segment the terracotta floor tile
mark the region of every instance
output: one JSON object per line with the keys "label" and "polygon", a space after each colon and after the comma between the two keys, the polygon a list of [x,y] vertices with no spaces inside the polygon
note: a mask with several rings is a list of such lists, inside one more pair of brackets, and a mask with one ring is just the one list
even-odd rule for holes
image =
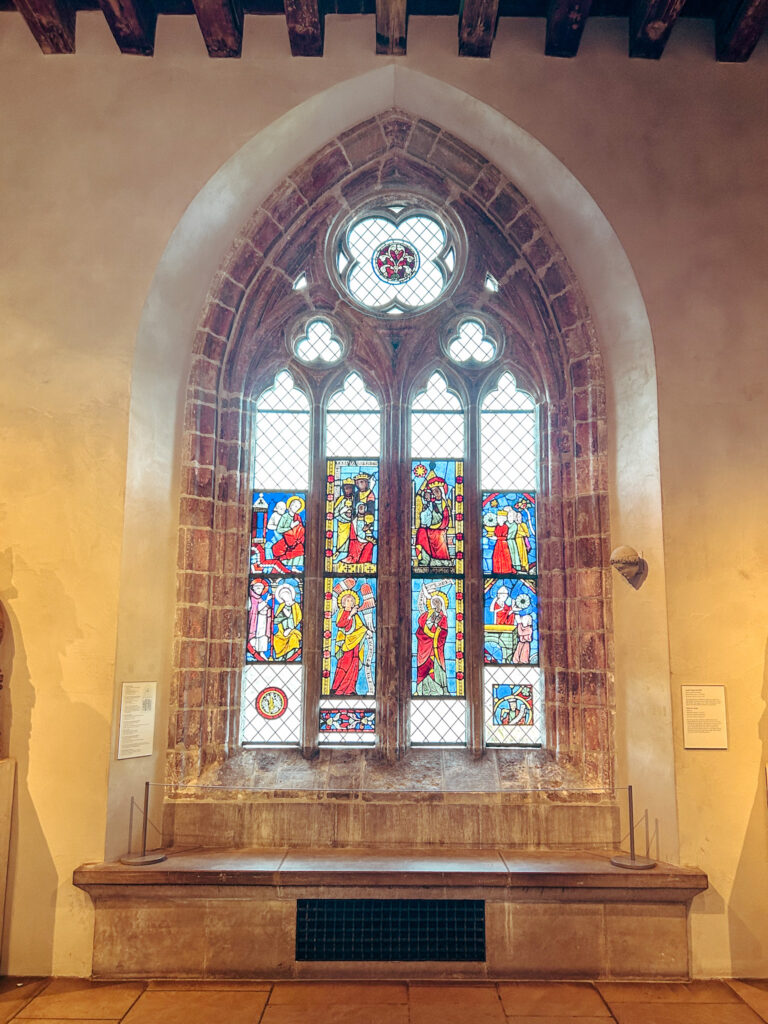
{"label": "terracotta floor tile", "polygon": [[654,1003],[634,1003],[614,1004],[611,1008],[616,1021],[620,1024],[762,1024],[761,1020],[750,1008],[743,1004],[663,1002]]}
{"label": "terracotta floor tile", "polygon": [[610,1016],[568,1016],[543,1014],[545,1015],[523,1016],[511,1016],[507,1018],[507,1024],[613,1024],[614,1018]]}
{"label": "terracotta floor tile", "polygon": [[15,978],[0,979],[0,1024],[4,1024],[21,1011],[29,1001],[43,990],[49,979]]}
{"label": "terracotta floor tile", "polygon": [[[86,1018],[39,1018],[40,1022],[44,1021],[47,1024],[120,1024],[120,1018],[114,1019]],[[24,1018],[25,1021],[32,1021],[37,1020],[34,1018]]]}
{"label": "terracotta floor tile", "polygon": [[268,991],[239,991],[203,990],[199,989],[182,991],[155,990],[145,992],[124,1019],[123,1024],[220,1024],[257,1024],[268,997]]}
{"label": "terracotta floor tile", "polygon": [[17,1019],[30,1018],[52,1020],[62,1019],[71,1020],[105,1020],[118,1019],[124,1015],[144,990],[144,983],[126,983],[92,982],[82,979],[52,979],[40,994],[34,997],[19,1013]]}
{"label": "terracotta floor tile", "polygon": [[409,1024],[408,1008],[405,1004],[340,1006],[332,1000],[326,1005],[312,1007],[311,1011],[304,1005],[280,1005],[268,1006],[259,1024]]}
{"label": "terracotta floor tile", "polygon": [[410,1020],[412,1024],[474,1024],[506,1024],[506,1018],[495,984],[413,984],[409,986]]}
{"label": "terracotta floor tile", "polygon": [[177,979],[149,981],[147,985],[147,991],[210,991],[270,991],[273,983],[269,981],[254,981],[246,979],[187,980]]}
{"label": "terracotta floor tile", "polygon": [[739,996],[759,1015],[768,1022],[768,980],[740,981],[735,980],[728,983]]}
{"label": "terracotta floor tile", "polygon": [[595,1017],[610,1018],[610,1012],[597,990],[590,983],[546,983],[521,982],[517,983],[500,983],[498,987],[505,1013],[512,1018],[549,1015],[554,1018],[559,1017]]}
{"label": "terracotta floor tile", "polygon": [[336,981],[320,982],[297,982],[276,982],[268,1006],[287,1005],[302,1006],[306,1008],[321,1007],[333,1004],[351,1007],[370,1004],[379,1005],[407,1004],[408,998],[406,983],[388,982],[373,982],[367,983]]}
{"label": "terracotta floor tile", "polygon": [[597,982],[596,986],[608,1004],[629,1003],[641,1002],[645,1003],[660,1002],[693,1003],[735,1003],[739,1001],[726,983],[721,981],[696,981],[687,983],[683,982],[621,982],[609,983]]}

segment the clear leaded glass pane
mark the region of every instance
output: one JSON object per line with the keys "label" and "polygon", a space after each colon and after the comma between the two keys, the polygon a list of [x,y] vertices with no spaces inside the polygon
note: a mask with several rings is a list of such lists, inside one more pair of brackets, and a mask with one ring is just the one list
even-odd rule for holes
{"label": "clear leaded glass pane", "polygon": [[413,400],[411,418],[411,453],[413,458],[461,458],[464,454],[464,416],[460,400],[453,392],[449,391],[444,377],[439,373],[434,373],[430,378],[424,391],[417,394]]}
{"label": "clear leaded glass pane", "polygon": [[455,255],[445,227],[433,216],[424,212],[412,212],[402,206],[391,206],[375,213],[362,215],[346,231],[337,260],[338,269],[351,296],[364,307],[377,311],[398,314],[427,306],[441,295],[454,270]]}
{"label": "clear leaded glass pane", "polygon": [[241,741],[244,745],[257,744],[280,744],[295,745],[300,742],[301,734],[302,699],[302,670],[299,664],[266,664],[262,665],[247,665],[244,671],[242,690]]}
{"label": "clear leaded glass pane", "polygon": [[450,358],[456,362],[463,363],[471,361],[486,363],[493,360],[496,354],[497,348],[496,344],[486,333],[484,325],[479,320],[469,319],[462,321],[459,325],[457,333],[448,343],[448,351]]}
{"label": "clear leaded glass pane", "polygon": [[327,460],[326,493],[325,568],[327,572],[345,573],[350,572],[372,574],[376,571],[378,536],[378,510],[377,506],[378,460]]}
{"label": "clear leaded glass pane", "polygon": [[465,700],[426,699],[412,701],[409,724],[410,743],[415,746],[456,745],[464,746],[466,742],[466,711],[467,705]]}
{"label": "clear leaded glass pane", "polygon": [[533,490],[536,486],[536,430],[534,406],[531,397],[517,390],[513,375],[505,372],[500,379],[498,388],[487,396],[483,404],[481,415],[481,486],[486,489],[499,488]]}
{"label": "clear leaded glass pane", "polygon": [[310,408],[306,395],[294,386],[293,377],[285,370],[277,376],[274,386],[263,393],[257,400],[255,434],[254,485],[263,489],[306,489],[309,485],[310,439]]}
{"label": "clear leaded glass pane", "polygon": [[486,743],[491,746],[511,745],[540,746],[544,741],[543,675],[539,669],[513,666],[501,667],[486,667],[484,687],[484,711]]}
{"label": "clear leaded glass pane", "polygon": [[375,396],[367,390],[361,377],[353,372],[345,379],[343,388],[335,393],[329,401],[326,422],[326,454],[330,456],[375,458],[380,455],[380,421],[379,404]]}
{"label": "clear leaded glass pane", "polygon": [[306,326],[305,333],[294,341],[294,353],[299,360],[309,363],[315,362],[334,363],[340,359],[343,353],[343,348],[339,339],[334,335],[330,323],[323,319],[312,319]]}

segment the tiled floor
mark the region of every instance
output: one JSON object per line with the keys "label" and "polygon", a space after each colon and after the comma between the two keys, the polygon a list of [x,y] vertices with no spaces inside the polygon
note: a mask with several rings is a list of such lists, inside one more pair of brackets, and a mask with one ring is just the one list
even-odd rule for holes
{"label": "tiled floor", "polygon": [[13,1020],[17,1024],[119,1024],[331,1024],[612,1024],[765,1024],[768,1020],[768,981],[706,981],[687,983],[601,983],[531,982],[471,983],[338,982],[176,981],[96,983],[75,979],[5,979],[0,982],[0,1024]]}

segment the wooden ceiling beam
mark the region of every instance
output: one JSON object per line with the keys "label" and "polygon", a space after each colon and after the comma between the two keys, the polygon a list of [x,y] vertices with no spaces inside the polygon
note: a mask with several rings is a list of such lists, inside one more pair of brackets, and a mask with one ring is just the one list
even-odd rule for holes
{"label": "wooden ceiling beam", "polygon": [[407,42],[407,0],[376,0],[376,54],[405,55]]}
{"label": "wooden ceiling beam", "polygon": [[492,45],[497,29],[499,0],[461,0],[459,18],[459,56],[490,58]]}
{"label": "wooden ceiling beam", "polygon": [[73,0],[16,0],[15,6],[24,19],[43,53],[48,54],[71,54],[75,52],[75,35],[76,9]]}
{"label": "wooden ceiling beam", "polygon": [[630,19],[629,56],[633,58],[660,59],[673,27],[686,0],[632,0],[630,8]]}
{"label": "wooden ceiling beam", "polygon": [[319,0],[285,0],[284,6],[292,56],[306,56],[319,57],[323,55],[324,28],[324,17],[320,10]]}
{"label": "wooden ceiling beam", "polygon": [[716,57],[719,62],[743,62],[748,60],[768,23],[768,0],[721,0],[716,19]]}
{"label": "wooden ceiling beam", "polygon": [[550,0],[547,15],[545,50],[547,56],[572,57],[577,54],[584,28],[591,9],[592,0]]}
{"label": "wooden ceiling beam", "polygon": [[126,54],[149,56],[153,55],[157,13],[151,0],[98,0],[102,10],[120,51]]}
{"label": "wooden ceiling beam", "polygon": [[243,15],[242,0],[193,0],[196,15],[209,56],[214,58],[233,57],[240,57],[242,46]]}

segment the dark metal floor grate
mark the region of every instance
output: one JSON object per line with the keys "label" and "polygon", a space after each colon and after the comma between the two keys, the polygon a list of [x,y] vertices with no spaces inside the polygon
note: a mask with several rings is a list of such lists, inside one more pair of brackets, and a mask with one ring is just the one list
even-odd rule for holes
{"label": "dark metal floor grate", "polygon": [[297,901],[296,961],[485,961],[485,904],[483,900],[301,899]]}

